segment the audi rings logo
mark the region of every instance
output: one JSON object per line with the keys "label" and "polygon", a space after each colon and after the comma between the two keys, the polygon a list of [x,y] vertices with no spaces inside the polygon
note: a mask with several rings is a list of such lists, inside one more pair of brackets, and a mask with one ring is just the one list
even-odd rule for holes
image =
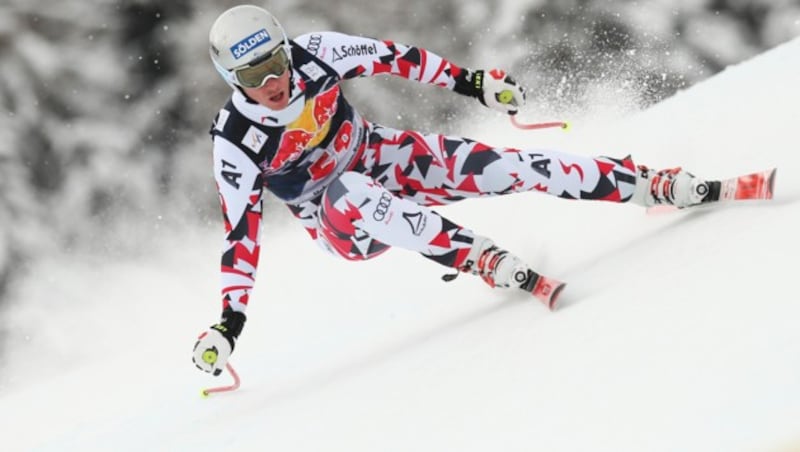
{"label": "audi rings logo", "polygon": [[319,51],[322,39],[322,36],[318,34],[312,34],[309,38],[309,42],[307,46],[307,50],[314,55],[318,57],[318,51]]}
{"label": "audi rings logo", "polygon": [[391,195],[387,193],[383,193],[381,196],[373,213],[373,219],[380,222],[384,220],[387,214],[392,201]]}

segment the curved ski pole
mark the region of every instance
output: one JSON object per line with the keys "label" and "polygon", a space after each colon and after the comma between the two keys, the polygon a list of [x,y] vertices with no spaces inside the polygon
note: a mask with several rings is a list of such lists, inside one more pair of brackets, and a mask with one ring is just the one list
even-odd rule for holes
{"label": "curved ski pole", "polygon": [[554,122],[532,123],[522,123],[516,120],[516,115],[512,115],[510,118],[511,123],[516,127],[523,130],[532,130],[548,128],[555,128],[557,127],[565,130],[569,129],[569,123],[565,122],[558,121]]}
{"label": "curved ski pole", "polygon": [[200,394],[204,397],[207,397],[213,393],[226,392],[234,391],[239,388],[240,384],[240,379],[238,375],[230,363],[226,363],[226,368],[233,378],[234,381],[232,385],[215,387],[207,388],[202,390]]}

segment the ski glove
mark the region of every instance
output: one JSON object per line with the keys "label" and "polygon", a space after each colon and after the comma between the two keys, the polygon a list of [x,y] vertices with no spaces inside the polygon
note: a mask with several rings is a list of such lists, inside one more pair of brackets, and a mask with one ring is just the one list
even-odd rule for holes
{"label": "ski glove", "polygon": [[244,313],[234,311],[229,308],[224,311],[220,322],[211,326],[208,330],[201,334],[194,346],[193,361],[197,368],[217,376],[221,374],[235,346],[236,341],[243,328],[246,318]]}
{"label": "ski glove", "polygon": [[457,77],[455,91],[459,93],[476,97],[483,105],[506,114],[513,115],[525,104],[525,90],[511,77],[506,74],[504,70],[495,69],[488,71],[480,70],[473,72],[465,70]]}

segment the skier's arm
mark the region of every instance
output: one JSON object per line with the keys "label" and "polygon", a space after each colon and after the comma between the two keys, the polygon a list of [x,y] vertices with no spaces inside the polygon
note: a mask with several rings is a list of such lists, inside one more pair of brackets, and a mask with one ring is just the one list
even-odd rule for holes
{"label": "skier's arm", "polygon": [[502,70],[483,71],[479,70],[475,71],[461,67],[428,50],[387,40],[382,41],[366,37],[348,35],[336,32],[320,32],[302,35],[295,41],[332,67],[344,79],[383,74],[390,74],[422,83],[432,84],[452,90],[460,94],[477,98],[483,104],[500,111],[514,115],[525,102],[524,90]]}
{"label": "skier's arm", "polygon": [[222,308],[240,312],[245,311],[255,280],[260,248],[260,234],[262,218],[262,199],[263,189],[260,170],[254,162],[238,148],[224,138],[217,136],[214,140],[214,174],[221,205],[225,231],[221,261],[221,284]]}
{"label": "skier's arm", "polygon": [[225,230],[221,262],[221,279],[222,313],[220,321],[201,334],[194,346],[193,361],[199,369],[216,375],[220,374],[233,350],[246,320],[245,311],[254,285],[259,255],[263,188],[260,169],[250,158],[234,145],[221,136],[215,136],[214,141],[214,173],[222,210]]}

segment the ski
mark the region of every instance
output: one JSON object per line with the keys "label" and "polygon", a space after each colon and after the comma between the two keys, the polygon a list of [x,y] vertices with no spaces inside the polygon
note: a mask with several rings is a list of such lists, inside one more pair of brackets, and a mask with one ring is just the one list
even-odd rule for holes
{"label": "ski", "polygon": [[772,200],[774,193],[774,186],[777,167],[767,170],[739,176],[718,181],[708,181],[709,193],[702,203],[687,207],[681,208],[669,205],[660,205],[647,208],[647,214],[708,207],[720,204],[727,204],[733,202],[749,200]]}
{"label": "ski", "polygon": [[716,202],[721,202],[743,200],[768,200],[773,198],[776,167],[772,169],[720,181],[720,189]]}
{"label": "ski", "polygon": [[520,285],[520,289],[530,293],[536,298],[546,305],[551,310],[555,310],[559,297],[566,285],[566,283],[539,274],[531,270],[528,270],[527,280]]}

